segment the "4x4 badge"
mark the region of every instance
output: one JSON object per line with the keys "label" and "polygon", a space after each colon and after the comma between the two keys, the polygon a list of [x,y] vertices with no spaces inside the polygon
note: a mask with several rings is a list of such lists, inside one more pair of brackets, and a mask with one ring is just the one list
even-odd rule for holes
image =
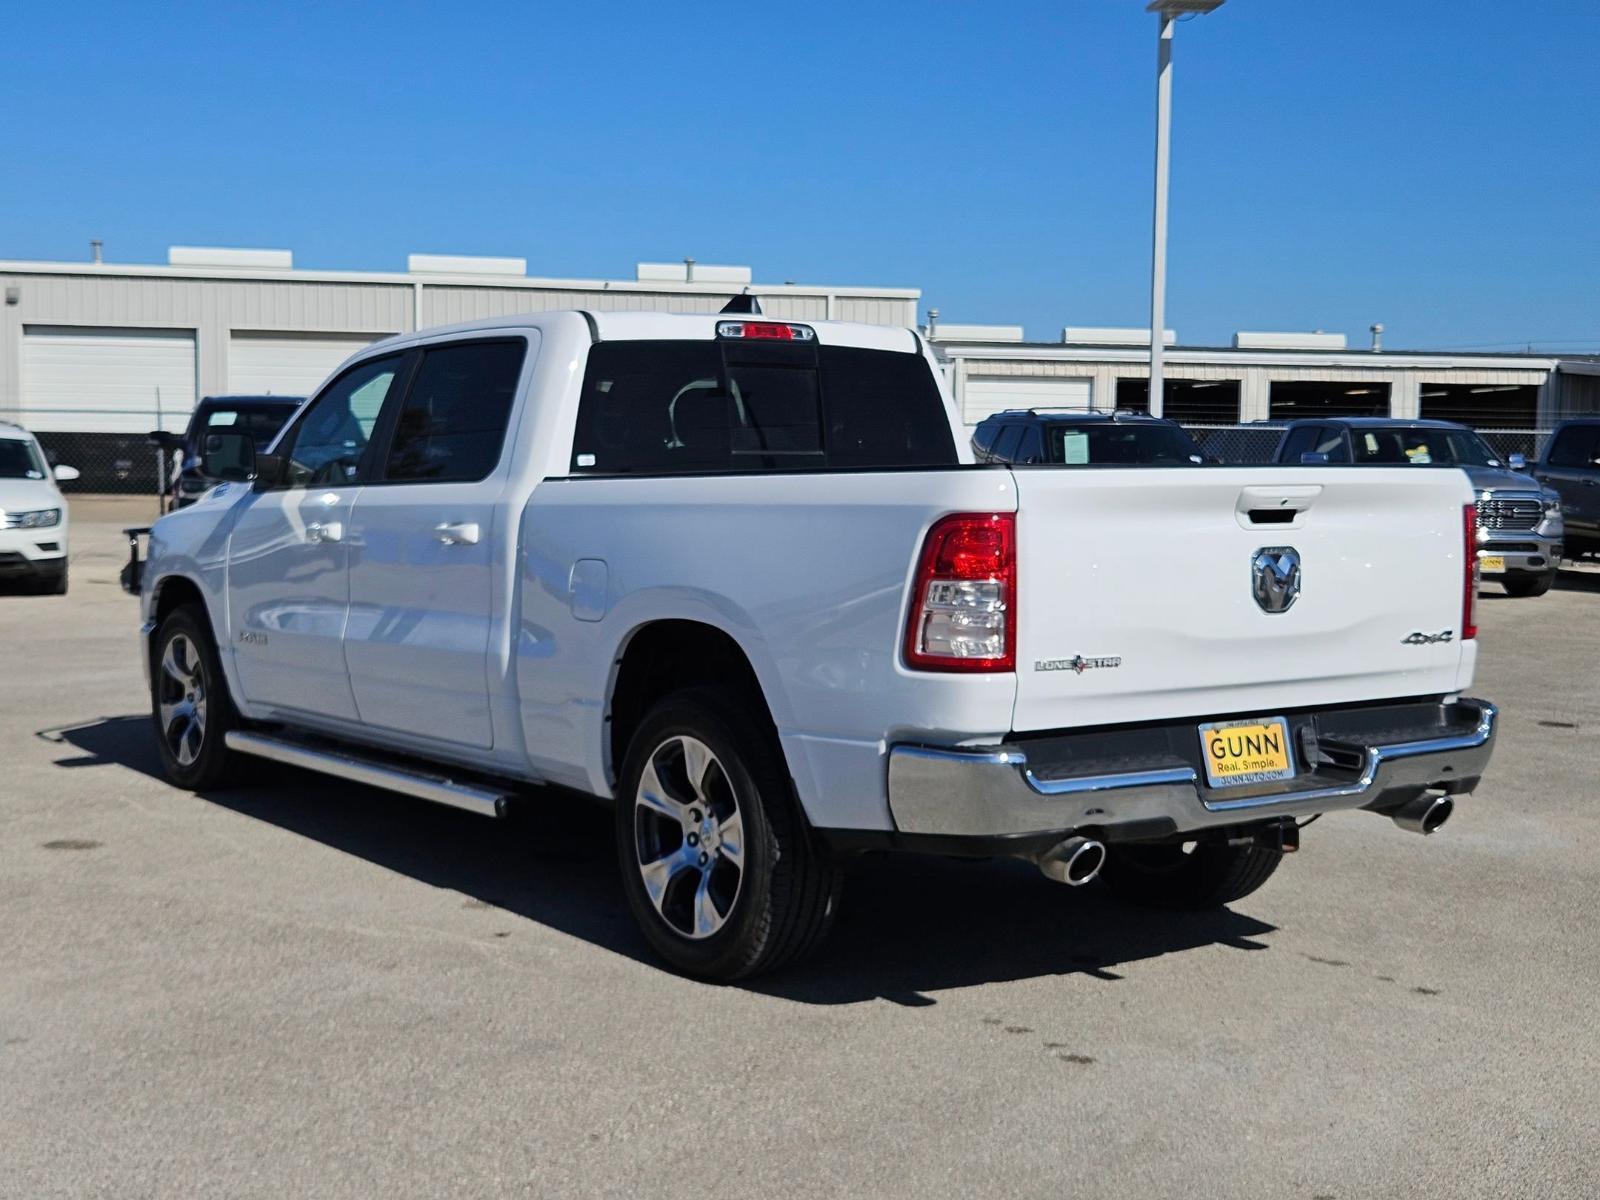
{"label": "4x4 badge", "polygon": [[1426,634],[1419,631],[1413,632],[1403,640],[1403,644],[1412,645],[1423,645],[1441,643],[1447,643],[1453,640],[1454,634],[1453,630],[1446,630],[1432,634]]}

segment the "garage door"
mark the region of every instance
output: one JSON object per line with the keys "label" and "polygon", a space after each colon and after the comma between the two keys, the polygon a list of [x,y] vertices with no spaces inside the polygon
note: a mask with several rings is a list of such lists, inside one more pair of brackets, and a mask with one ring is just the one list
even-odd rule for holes
{"label": "garage door", "polygon": [[23,423],[35,431],[117,433],[146,431],[159,426],[181,431],[196,401],[196,356],[193,331],[51,326],[24,326],[20,362],[20,397]]}
{"label": "garage door", "polygon": [[1009,409],[1046,408],[1088,409],[1090,405],[1091,383],[1089,379],[1061,378],[1042,379],[1012,378],[981,379],[969,377],[965,386],[963,402],[963,419],[970,428],[991,414]]}
{"label": "garage door", "polygon": [[274,395],[305,396],[313,392],[343,360],[385,334],[262,333],[235,331],[230,338],[228,354],[228,391],[236,395]]}

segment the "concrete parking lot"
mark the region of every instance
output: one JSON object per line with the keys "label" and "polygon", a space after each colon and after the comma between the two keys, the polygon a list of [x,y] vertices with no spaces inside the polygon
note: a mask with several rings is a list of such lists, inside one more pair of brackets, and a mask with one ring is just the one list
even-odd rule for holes
{"label": "concrete parking lot", "polygon": [[872,859],[857,864],[834,938],[811,963],[750,987],[709,987],[657,967],[623,910],[604,812],[561,799],[512,826],[266,765],[252,788],[194,797],[161,782],[134,645],[135,602],[117,589],[121,525],[149,517],[150,503],[76,503],[71,595],[0,597],[0,1187],[3,1196],[816,1195],[1218,1197],[1587,1197],[1600,1193],[1600,947],[1596,735],[1600,733],[1600,569],[1568,570],[1548,597],[1515,601],[1485,592],[1478,692],[1502,704],[1502,735],[1491,775],[1440,836],[1422,839],[1366,813],[1325,817],[1264,890],[1217,914],[1173,916],[1119,908],[1096,887],[1069,891],[1022,864]]}

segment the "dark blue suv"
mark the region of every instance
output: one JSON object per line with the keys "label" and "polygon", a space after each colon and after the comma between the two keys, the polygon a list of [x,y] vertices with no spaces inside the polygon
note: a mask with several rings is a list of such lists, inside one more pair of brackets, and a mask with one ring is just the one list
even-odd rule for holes
{"label": "dark blue suv", "polygon": [[1139,413],[1120,411],[1111,413],[1014,410],[995,414],[978,423],[972,441],[976,461],[1022,464],[1050,464],[1067,466],[1198,465],[1208,461],[1195,441],[1175,422]]}

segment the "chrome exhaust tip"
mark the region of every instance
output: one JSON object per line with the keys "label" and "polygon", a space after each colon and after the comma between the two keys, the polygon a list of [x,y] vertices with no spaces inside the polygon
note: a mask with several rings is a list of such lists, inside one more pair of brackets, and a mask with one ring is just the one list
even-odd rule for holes
{"label": "chrome exhaust tip", "polygon": [[1444,826],[1453,813],[1454,801],[1450,796],[1443,794],[1427,794],[1404,805],[1390,814],[1393,821],[1402,829],[1424,835],[1432,834]]}
{"label": "chrome exhaust tip", "polygon": [[1076,835],[1063,841],[1042,855],[1038,861],[1039,868],[1046,877],[1069,886],[1082,886],[1089,883],[1098,875],[1106,860],[1106,848],[1101,842]]}

